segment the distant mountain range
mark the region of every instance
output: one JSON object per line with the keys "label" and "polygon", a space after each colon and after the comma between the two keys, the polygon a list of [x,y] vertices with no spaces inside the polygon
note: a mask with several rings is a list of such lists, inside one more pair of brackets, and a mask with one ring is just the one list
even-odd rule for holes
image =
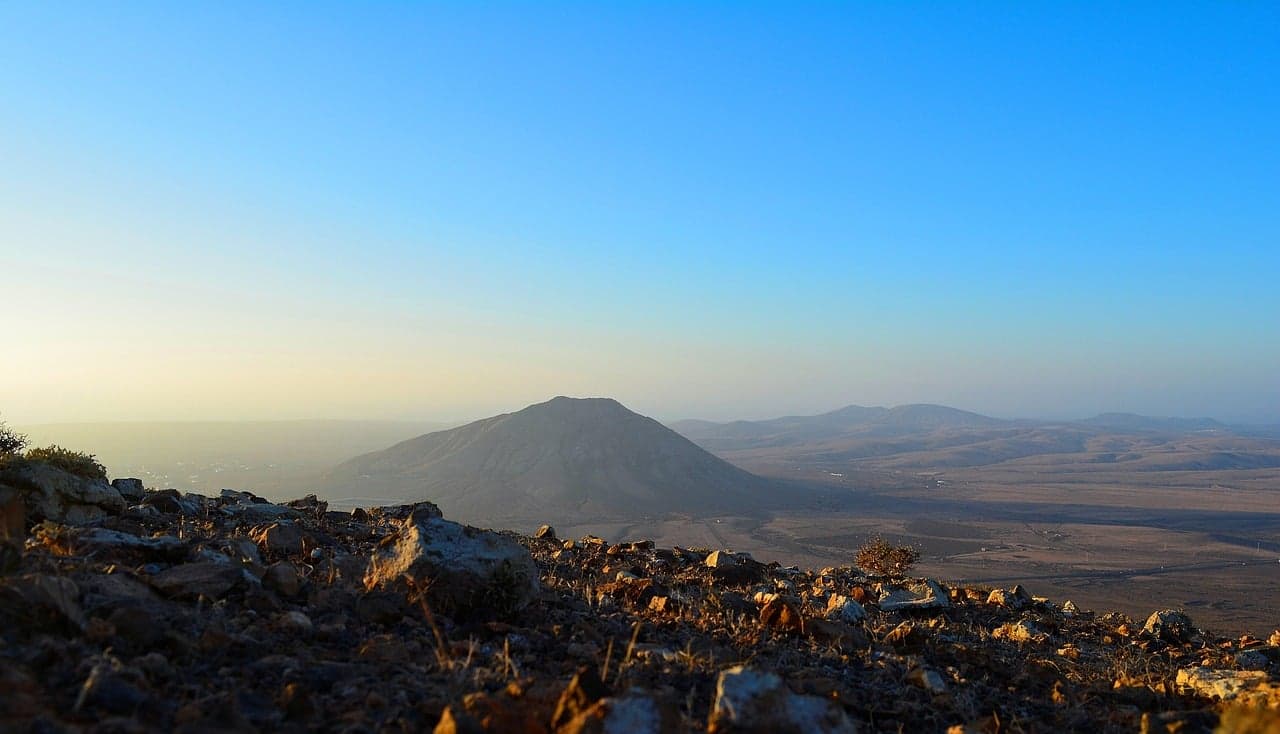
{"label": "distant mountain range", "polygon": [[949,428],[995,427],[1009,422],[975,413],[938,405],[926,404],[913,404],[890,408],[853,405],[815,416],[790,416],[760,421],[737,421],[722,423],[698,420],[685,420],[670,424],[673,429],[691,439],[700,442],[740,442],[771,445],[812,441],[852,432],[872,432],[882,435],[897,435]]}
{"label": "distant mountain range", "polygon": [[889,408],[852,406],[813,416],[792,416],[760,421],[711,422],[691,419],[672,423],[673,428],[705,448],[729,460],[755,468],[783,466],[789,471],[816,466],[844,465],[853,461],[872,468],[923,470],[984,466],[1053,455],[1064,461],[1102,465],[1136,471],[1205,471],[1280,467],[1274,432],[1266,427],[1232,427],[1209,418],[1163,418],[1111,412],[1080,421],[1004,420],[938,405],[920,404]]}
{"label": "distant mountain range", "polygon": [[575,519],[631,518],[679,513],[746,512],[785,500],[786,489],[777,482],[758,477],[711,454],[655,420],[634,413],[613,399],[560,397],[508,414],[495,416],[449,430],[426,434],[344,462],[324,478],[322,491],[333,498],[351,495],[383,499],[428,499],[439,504],[449,517],[489,524],[540,520],[555,523]]}

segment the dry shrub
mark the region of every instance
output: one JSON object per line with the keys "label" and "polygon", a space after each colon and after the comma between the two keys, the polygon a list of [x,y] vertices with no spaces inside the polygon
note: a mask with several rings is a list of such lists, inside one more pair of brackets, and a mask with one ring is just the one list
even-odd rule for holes
{"label": "dry shrub", "polygon": [[875,575],[896,577],[905,576],[920,558],[920,552],[908,546],[893,546],[882,537],[875,536],[859,547],[855,560],[856,565],[865,572]]}
{"label": "dry shrub", "polygon": [[26,451],[25,458],[29,461],[45,463],[72,474],[91,479],[97,479],[106,480],[107,476],[105,467],[99,463],[94,455],[70,450],[56,445],[33,449]]}

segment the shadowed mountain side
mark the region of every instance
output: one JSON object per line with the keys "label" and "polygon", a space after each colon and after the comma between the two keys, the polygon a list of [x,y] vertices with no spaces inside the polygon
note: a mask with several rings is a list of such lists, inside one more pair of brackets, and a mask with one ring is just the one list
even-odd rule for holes
{"label": "shadowed mountain side", "polygon": [[333,496],[355,495],[391,499],[428,499],[440,505],[450,516],[482,524],[546,521],[565,522],[567,518],[633,518],[673,514],[745,513],[798,500],[804,491],[750,474],[716,457],[656,421],[630,411],[614,400],[560,398],[449,430],[424,435],[351,460],[334,469],[325,480],[324,491]]}

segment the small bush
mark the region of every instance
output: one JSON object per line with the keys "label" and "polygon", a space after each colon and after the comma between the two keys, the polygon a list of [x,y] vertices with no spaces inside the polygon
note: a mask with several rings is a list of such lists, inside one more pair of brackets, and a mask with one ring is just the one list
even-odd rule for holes
{"label": "small bush", "polygon": [[28,450],[25,455],[26,460],[44,463],[85,478],[106,480],[107,476],[105,467],[99,463],[94,455],[69,450],[56,445],[51,445],[47,447]]}
{"label": "small bush", "polygon": [[0,422],[0,455],[9,454],[13,454],[21,451],[27,446],[27,437],[14,431],[8,427],[2,422]]}
{"label": "small bush", "polygon": [[908,546],[893,546],[880,536],[875,536],[858,548],[855,562],[858,567],[869,574],[884,576],[896,577],[905,576],[920,558],[920,552]]}

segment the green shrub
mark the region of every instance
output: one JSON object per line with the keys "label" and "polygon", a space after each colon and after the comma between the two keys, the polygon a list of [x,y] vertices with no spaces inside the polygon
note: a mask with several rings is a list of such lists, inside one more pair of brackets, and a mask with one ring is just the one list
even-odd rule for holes
{"label": "green shrub", "polygon": [[9,454],[14,454],[23,450],[27,444],[27,437],[14,431],[8,427],[2,422],[0,422],[0,455]]}
{"label": "green shrub", "polygon": [[85,478],[106,480],[107,476],[105,467],[99,463],[94,455],[69,450],[56,445],[51,445],[46,447],[31,449],[25,453],[25,458],[30,461],[44,463]]}
{"label": "green shrub", "polygon": [[855,562],[858,567],[869,574],[893,577],[905,576],[920,558],[919,551],[908,546],[893,546],[880,536],[875,536],[862,545],[857,551]]}

